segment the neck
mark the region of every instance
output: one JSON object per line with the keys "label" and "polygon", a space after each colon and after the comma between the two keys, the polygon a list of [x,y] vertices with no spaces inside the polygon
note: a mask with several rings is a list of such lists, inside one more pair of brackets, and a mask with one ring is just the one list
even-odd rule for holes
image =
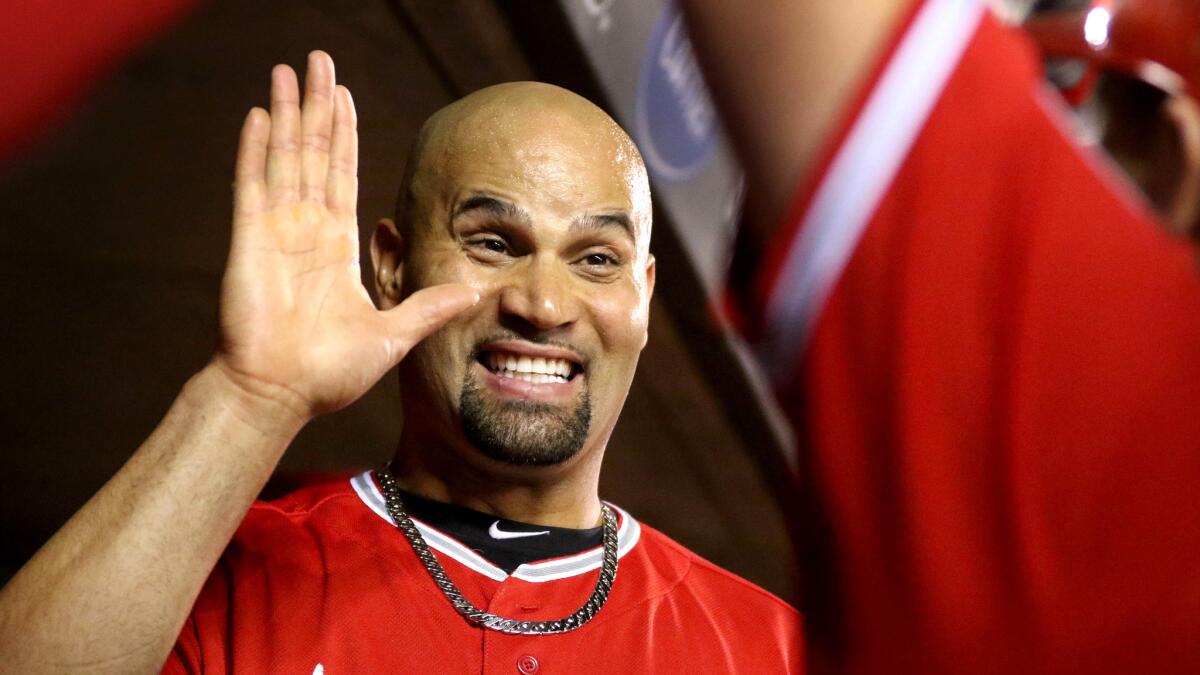
{"label": "neck", "polygon": [[598,490],[599,467],[604,447],[585,449],[565,466],[545,467],[527,467],[503,465],[487,458],[472,448],[454,448],[443,439],[431,438],[405,426],[392,467],[392,473],[404,489],[426,498],[462,506],[514,521],[547,526],[579,529],[596,527],[602,521]]}

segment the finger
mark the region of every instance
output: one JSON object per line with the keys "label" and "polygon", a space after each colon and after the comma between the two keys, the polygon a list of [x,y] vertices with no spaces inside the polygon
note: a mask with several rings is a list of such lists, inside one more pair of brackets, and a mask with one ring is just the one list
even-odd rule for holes
{"label": "finger", "polygon": [[389,325],[394,358],[396,362],[402,359],[413,346],[456,316],[477,303],[480,297],[479,293],[471,287],[463,284],[444,284],[426,288],[414,293],[397,306],[383,313]]}
{"label": "finger", "polygon": [[265,179],[267,148],[270,130],[270,120],[266,110],[256,107],[250,110],[244,122],[241,132],[235,170],[234,193],[234,216],[242,217],[254,215],[262,212],[268,208]]}
{"label": "finger", "polygon": [[313,51],[308,58],[304,101],[301,116],[302,133],[301,140],[301,199],[324,203],[326,194],[326,178],[329,162],[334,110],[334,96],[335,78],[333,60],[323,51]]}
{"label": "finger", "polygon": [[335,106],[333,118],[333,134],[329,162],[326,192],[327,205],[339,220],[356,225],[356,204],[358,188],[358,144],[356,111],[349,91],[346,87],[338,85],[335,91]]}
{"label": "finger", "polygon": [[298,198],[300,173],[299,161],[300,119],[298,84],[294,71],[286,65],[277,65],[272,71],[271,100],[271,124],[266,167],[266,181],[272,202],[277,205],[294,203]]}

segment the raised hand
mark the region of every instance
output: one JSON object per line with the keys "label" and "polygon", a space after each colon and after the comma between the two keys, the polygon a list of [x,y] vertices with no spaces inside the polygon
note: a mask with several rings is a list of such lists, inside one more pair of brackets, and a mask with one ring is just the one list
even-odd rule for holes
{"label": "raised hand", "polygon": [[375,309],[360,282],[355,211],[357,147],[354,107],[347,89],[335,86],[333,62],[320,52],[310,55],[303,110],[294,71],[281,65],[272,72],[271,113],[254,108],[245,121],[238,154],[232,244],[221,297],[221,344],[211,363],[188,381],[160,424],[117,473],[42,548],[0,591],[0,671],[28,673],[105,672],[159,672],[210,570],[297,431],[312,415],[348,404],[361,395],[420,339],[478,300],[476,292],[465,286],[441,286],[424,289],[386,312]]}
{"label": "raised hand", "polygon": [[448,285],[422,289],[391,310],[377,311],[361,283],[358,259],[356,114],[349,90],[335,83],[333,61],[319,50],[309,55],[302,107],[295,73],[284,64],[274,67],[271,77],[271,112],[252,108],[242,128],[236,171],[232,244],[221,296],[221,343],[213,363],[237,385],[253,395],[279,401],[304,418],[345,406],[357,399],[420,340],[477,300],[477,294],[467,286]]}

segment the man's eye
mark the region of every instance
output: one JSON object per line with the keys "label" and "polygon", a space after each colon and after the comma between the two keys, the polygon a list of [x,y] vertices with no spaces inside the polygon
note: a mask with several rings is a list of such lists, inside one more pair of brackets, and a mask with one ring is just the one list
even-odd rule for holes
{"label": "man's eye", "polygon": [[586,256],[583,261],[586,265],[593,266],[613,266],[618,264],[617,260],[611,256],[601,253],[593,253]]}
{"label": "man's eye", "polygon": [[493,253],[504,253],[508,252],[508,248],[506,244],[503,240],[496,238],[484,238],[469,242],[472,246],[480,248]]}

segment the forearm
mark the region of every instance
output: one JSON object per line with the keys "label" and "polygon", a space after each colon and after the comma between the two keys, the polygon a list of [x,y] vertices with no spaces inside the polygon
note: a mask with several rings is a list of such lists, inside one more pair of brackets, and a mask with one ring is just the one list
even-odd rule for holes
{"label": "forearm", "polygon": [[0,593],[0,661],[8,671],[28,673],[85,671],[158,672],[200,589],[243,516],[304,421],[288,409],[240,390],[212,366],[191,378],[159,426],[119,472],[27,563]]}

